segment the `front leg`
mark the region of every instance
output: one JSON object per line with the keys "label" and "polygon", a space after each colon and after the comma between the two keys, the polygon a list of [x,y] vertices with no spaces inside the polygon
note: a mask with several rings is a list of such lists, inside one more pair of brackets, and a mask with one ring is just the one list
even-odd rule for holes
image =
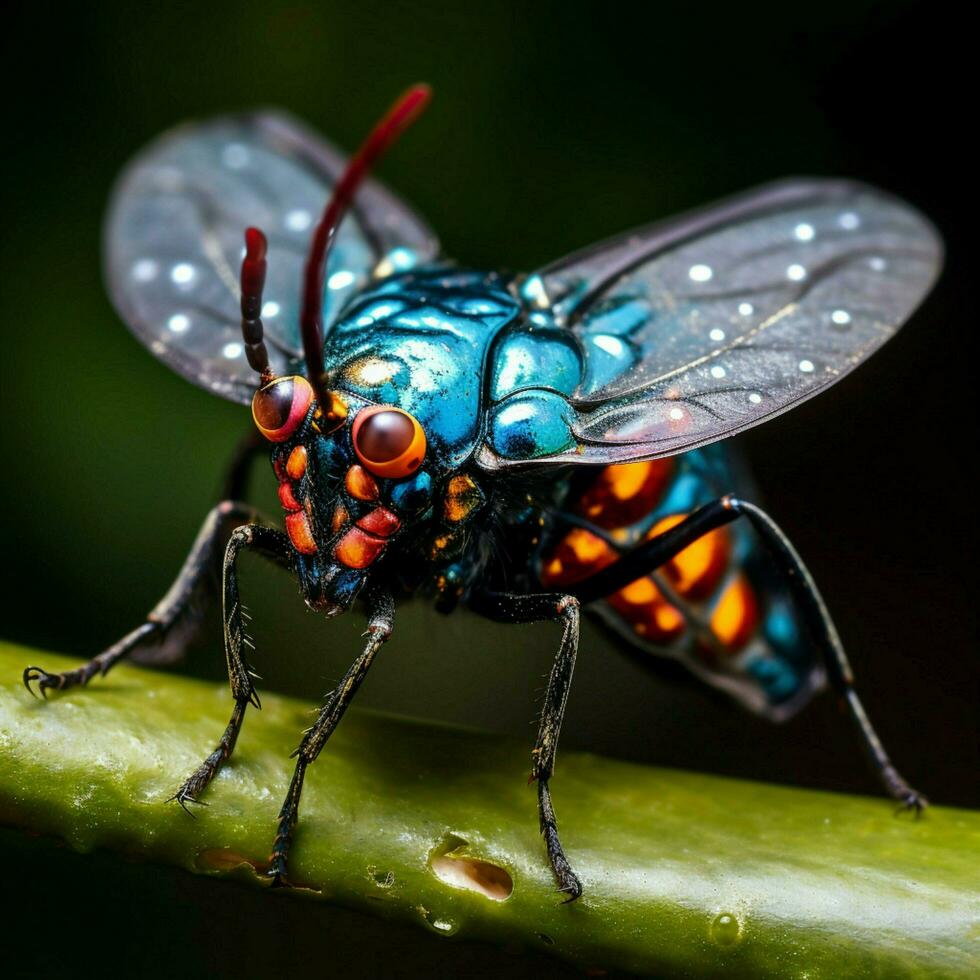
{"label": "front leg", "polygon": [[575,901],[582,893],[581,882],[573,871],[561,845],[549,784],[554,768],[557,746],[576,659],[580,625],[580,605],[577,599],[569,595],[547,594],[486,593],[474,597],[470,603],[474,611],[494,620],[513,623],[524,623],[556,620],[562,624],[562,636],[546,689],[537,738],[532,754],[532,767],[529,781],[537,781],[540,828],[545,841],[550,862],[560,891],[568,895],[566,902]]}
{"label": "front leg", "polygon": [[230,687],[235,702],[230,720],[216,747],[185,781],[171,799],[186,809],[188,803],[195,803],[232,754],[241,728],[248,704],[261,707],[244,654],[244,647],[250,644],[245,625],[246,617],[241,605],[237,573],[237,559],[245,549],[257,552],[287,570],[294,568],[293,552],[287,536],[278,530],[257,524],[249,524],[235,529],[226,546],[223,567],[223,604],[224,640]]}
{"label": "front leg", "polygon": [[[41,694],[46,697],[49,689],[62,690],[86,684],[96,676],[103,676],[125,657],[145,652],[157,644],[154,660],[159,663],[179,656],[213,594],[220,558],[233,528],[256,518],[254,509],[243,503],[229,499],[220,503],[209,512],[179,573],[168,591],[149,614],[146,621],[103,652],[75,669],[54,675],[36,665],[26,668],[23,675],[24,684],[33,695],[32,683],[36,683]],[[157,653],[164,644],[163,657]]]}
{"label": "front leg", "polygon": [[367,597],[369,621],[365,636],[367,640],[363,651],[350,667],[335,689],[328,695],[313,726],[305,733],[300,745],[293,754],[297,760],[286,798],[280,811],[277,835],[274,842],[268,874],[275,886],[287,885],[288,856],[299,813],[299,803],[307,767],[315,761],[355,695],[381,647],[389,638],[393,629],[394,603],[391,594],[384,589],[371,591]]}

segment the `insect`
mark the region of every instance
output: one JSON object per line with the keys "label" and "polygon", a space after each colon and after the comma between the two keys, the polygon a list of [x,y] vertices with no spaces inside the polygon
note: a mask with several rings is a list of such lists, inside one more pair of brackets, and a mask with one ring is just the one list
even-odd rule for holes
{"label": "insect", "polygon": [[[220,591],[232,708],[226,731],[172,798],[184,807],[198,801],[232,753],[249,705],[261,706],[247,658],[248,618],[239,593],[237,558],[250,550],[295,575],[307,606],[331,618],[363,600],[368,618],[366,643],[301,739],[270,860],[269,876],[284,885],[305,773],[321,752],[392,631],[396,597],[420,593],[447,613],[460,603],[490,619],[514,623],[554,620],[562,630],[531,758],[542,832],[558,888],[571,901],[583,891],[560,842],[550,788],[559,733],[575,662],[582,607],[602,617],[640,657],[669,657],[756,711],[779,721],[794,712],[827,682],[842,698],[886,792],[918,814],[926,802],[895,770],[862,708],[843,647],[818,589],[794,548],[767,513],[743,497],[745,478],[722,439],[779,414],[833,384],[886,341],[926,295],[941,265],[941,244],[931,225],[904,203],[864,185],[809,178],[772,184],[677,219],[624,234],[523,276],[472,270],[445,260],[425,223],[365,173],[428,102],[428,88],[416,85],[397,101],[350,162],[290,117],[274,113],[223,117],[174,130],[151,145],[124,171],[107,218],[105,258],[112,297],[123,318],[152,352],[190,381],[250,407],[257,432],[234,456],[225,499],[211,510],[172,588],[137,629],[81,667],[59,675],[29,666],[23,680],[43,693],[86,683],[128,656],[143,662],[178,656],[205,600]],[[270,450],[286,530],[264,520],[241,497],[251,459]]]}

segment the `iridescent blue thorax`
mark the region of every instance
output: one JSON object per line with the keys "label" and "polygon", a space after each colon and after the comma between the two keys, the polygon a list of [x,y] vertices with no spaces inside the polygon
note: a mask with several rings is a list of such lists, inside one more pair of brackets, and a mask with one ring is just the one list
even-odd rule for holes
{"label": "iridescent blue thorax", "polygon": [[391,278],[359,296],[329,330],[325,339],[325,365],[332,388],[368,403],[394,405],[414,415],[425,429],[429,446],[424,469],[436,480],[457,469],[474,453],[484,432],[485,368],[495,339],[520,313],[519,304],[508,291],[506,279],[497,274],[443,267],[427,268]]}

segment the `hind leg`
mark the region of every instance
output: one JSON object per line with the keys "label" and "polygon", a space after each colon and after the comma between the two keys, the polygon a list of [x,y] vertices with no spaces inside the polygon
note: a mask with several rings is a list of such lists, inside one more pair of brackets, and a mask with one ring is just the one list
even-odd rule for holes
{"label": "hind leg", "polygon": [[927,800],[906,781],[895,768],[868,718],[855,687],[853,672],[833,620],[809,571],[787,537],[767,514],[755,505],[729,495],[700,508],[669,530],[624,554],[620,559],[589,578],[568,589],[584,603],[594,601],[610,594],[660,567],[696,540],[715,529],[740,518],[748,520],[785,578],[799,610],[823,660],[832,687],[847,707],[868,760],[887,793],[918,815],[927,805]]}

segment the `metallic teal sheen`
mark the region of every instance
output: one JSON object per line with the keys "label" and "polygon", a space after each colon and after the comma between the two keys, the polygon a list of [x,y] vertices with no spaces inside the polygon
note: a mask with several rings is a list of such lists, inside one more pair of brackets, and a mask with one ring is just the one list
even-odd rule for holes
{"label": "metallic teal sheen", "polygon": [[551,392],[531,391],[511,396],[493,409],[490,420],[490,445],[496,453],[506,459],[531,459],[545,457],[574,448],[576,441],[570,429],[568,401],[562,396]]}
{"label": "metallic teal sheen", "polygon": [[567,395],[572,395],[579,385],[582,372],[582,357],[570,331],[554,328],[528,326],[511,333],[502,340],[494,352],[491,391],[494,400],[502,399],[513,392],[527,387],[550,388]]}

